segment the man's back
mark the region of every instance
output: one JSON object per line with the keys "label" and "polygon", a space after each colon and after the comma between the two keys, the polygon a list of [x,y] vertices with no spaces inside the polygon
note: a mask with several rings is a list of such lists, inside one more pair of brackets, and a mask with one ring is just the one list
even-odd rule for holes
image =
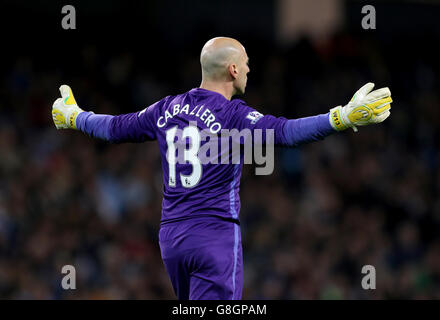
{"label": "man's back", "polygon": [[[231,116],[228,111],[233,103],[221,95],[204,89],[197,88],[180,95],[167,97],[151,107],[151,113],[150,118],[155,126],[162,159],[163,177],[163,188],[162,223],[166,223],[203,215],[212,215],[236,219],[239,211],[239,202],[238,193],[241,170],[240,164],[202,164],[198,155],[201,146],[205,144],[202,131],[220,135],[220,130],[228,128]],[[175,154],[174,161],[170,158]],[[188,161],[178,161],[179,158]]]}
{"label": "man's back", "polygon": [[[195,88],[183,94],[166,97],[139,113],[139,117],[148,121],[147,126],[154,129],[154,138],[158,140],[162,159],[163,177],[163,191],[162,224],[186,219],[204,216],[216,216],[226,219],[238,220],[238,215],[240,208],[239,189],[242,164],[231,161],[232,153],[229,147],[229,137],[224,137],[220,139],[222,131],[234,129],[241,130],[245,128],[254,127],[262,115],[244,104],[242,100],[237,99],[230,101],[218,93],[200,88]],[[281,125],[284,120],[271,117],[270,122]],[[221,155],[227,153],[226,163],[222,164]],[[210,141],[209,147],[204,145]]]}

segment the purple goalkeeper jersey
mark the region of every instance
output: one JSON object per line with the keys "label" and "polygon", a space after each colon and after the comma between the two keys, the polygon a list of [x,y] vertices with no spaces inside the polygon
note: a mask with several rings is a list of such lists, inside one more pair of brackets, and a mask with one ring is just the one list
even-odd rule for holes
{"label": "purple goalkeeper jersey", "polygon": [[[169,96],[161,100],[136,114],[138,121],[135,128],[131,128],[131,138],[143,140],[158,140],[161,155],[163,172],[163,195],[161,224],[202,216],[216,216],[228,219],[238,220],[238,214],[240,210],[239,190],[242,164],[221,164],[220,155],[217,164],[210,163],[200,164],[196,157],[188,155],[189,161],[175,161],[170,164],[167,154],[170,148],[174,151],[185,134],[184,130],[192,125],[191,138],[186,141],[186,147],[190,146],[194,148],[192,154],[196,156],[198,141],[189,141],[194,139],[193,134],[203,131],[215,134],[220,139],[221,129],[236,129],[273,128],[275,133],[275,144],[283,139],[277,136],[283,133],[283,125],[288,120],[268,115],[264,117],[254,109],[246,105],[242,100],[236,99],[229,101],[221,94],[201,88],[195,88],[186,93],[175,96]],[[121,131],[127,132],[126,121],[122,118],[113,125],[112,136],[117,137],[126,136]],[[196,138],[200,140],[200,148],[209,140]],[[183,148],[190,151],[191,148]]]}
{"label": "purple goalkeeper jersey", "polygon": [[[187,92],[176,96],[168,96],[139,112],[115,116],[95,115],[90,112],[84,112],[79,115],[76,121],[78,129],[92,136],[105,139],[113,143],[128,142],[141,142],[151,140],[158,140],[161,155],[163,172],[163,195],[161,224],[193,218],[208,216],[214,216],[238,222],[240,207],[239,191],[243,160],[243,152],[239,155],[240,161],[231,161],[232,153],[227,150],[230,155],[225,164],[220,157],[223,152],[220,145],[227,139],[222,136],[222,131],[235,129],[239,132],[246,128],[253,135],[257,129],[262,129],[262,143],[266,143],[265,129],[273,129],[274,145],[296,146],[304,143],[321,140],[330,134],[335,132],[328,121],[329,114],[291,120],[262,114],[247,105],[240,99],[228,100],[222,95],[216,92],[200,88],[195,88]],[[219,148],[217,162],[200,162],[199,153],[211,138],[203,138],[204,131],[218,138]]]}

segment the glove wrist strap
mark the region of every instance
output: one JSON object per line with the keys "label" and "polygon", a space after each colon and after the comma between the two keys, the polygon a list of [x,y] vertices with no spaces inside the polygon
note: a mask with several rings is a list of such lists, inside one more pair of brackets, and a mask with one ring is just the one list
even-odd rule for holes
{"label": "glove wrist strap", "polygon": [[76,121],[77,118],[80,113],[84,111],[78,107],[77,107],[69,113],[68,114],[66,118],[66,120],[68,128],[71,128],[77,130]]}
{"label": "glove wrist strap", "polygon": [[337,107],[330,109],[329,120],[331,125],[334,129],[338,131],[342,131],[348,128],[350,126],[343,120],[342,108],[341,106],[337,106]]}

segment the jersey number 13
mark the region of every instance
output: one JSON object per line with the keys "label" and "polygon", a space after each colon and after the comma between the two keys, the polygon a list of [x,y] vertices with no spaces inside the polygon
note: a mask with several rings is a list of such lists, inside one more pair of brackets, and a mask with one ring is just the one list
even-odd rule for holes
{"label": "jersey number 13", "polygon": [[[198,128],[194,126],[188,126],[183,129],[182,136],[182,140],[185,144],[186,139],[190,138],[190,147],[184,149],[183,159],[185,164],[188,163],[192,166],[192,173],[189,175],[180,174],[180,180],[183,187],[187,188],[191,188],[195,186],[199,183],[202,176],[202,165],[200,160],[197,155],[199,151],[201,143],[201,136]],[[176,146],[174,141],[178,127],[176,126],[166,131],[166,138],[168,149],[169,180],[169,187],[176,187],[176,166],[177,162],[176,155]]]}

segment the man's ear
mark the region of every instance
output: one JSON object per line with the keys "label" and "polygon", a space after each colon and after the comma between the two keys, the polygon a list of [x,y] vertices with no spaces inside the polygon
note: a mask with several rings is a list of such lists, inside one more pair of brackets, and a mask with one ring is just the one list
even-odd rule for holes
{"label": "man's ear", "polygon": [[233,79],[236,79],[238,75],[237,66],[236,64],[230,64],[228,68],[229,73]]}

